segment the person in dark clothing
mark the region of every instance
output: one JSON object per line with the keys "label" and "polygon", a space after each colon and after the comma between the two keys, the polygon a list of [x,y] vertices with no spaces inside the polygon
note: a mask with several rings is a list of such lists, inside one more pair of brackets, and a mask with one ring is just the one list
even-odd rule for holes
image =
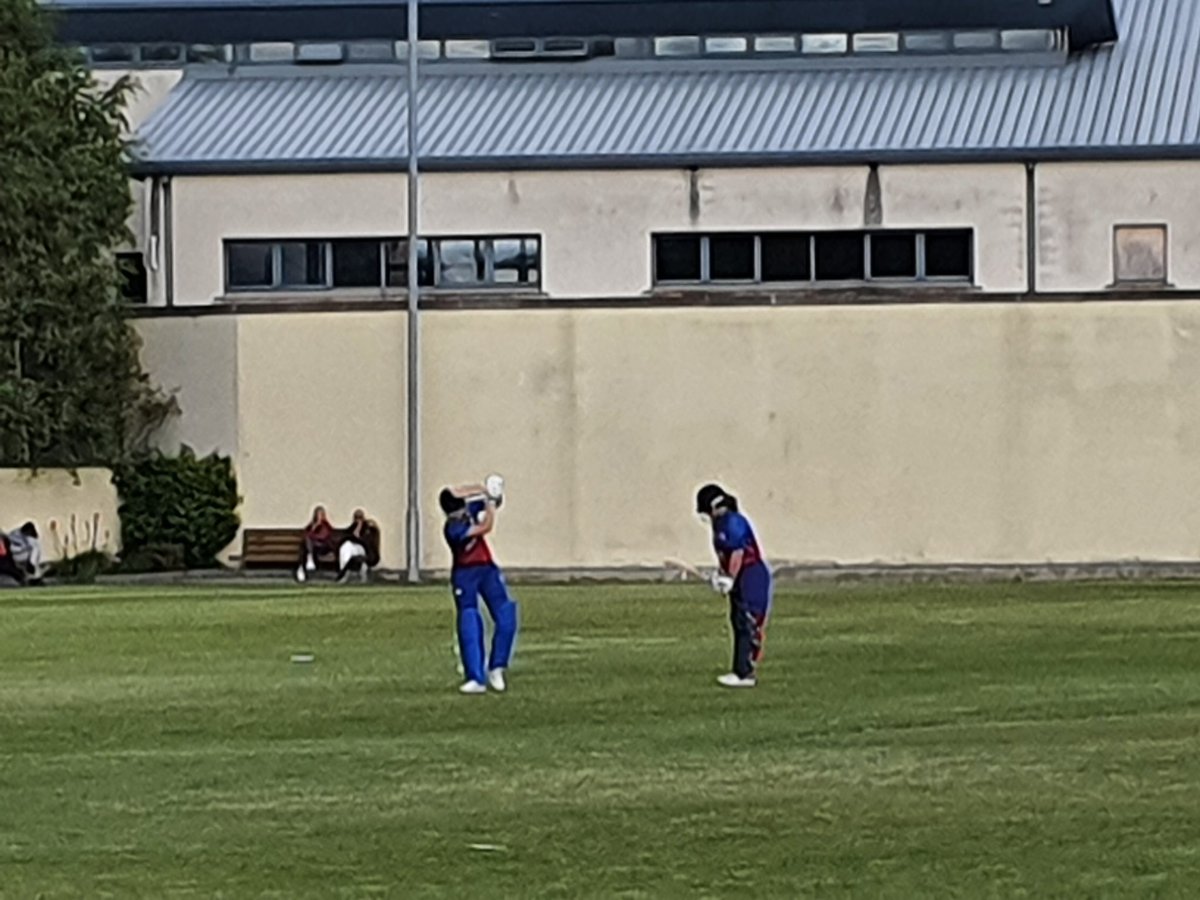
{"label": "person in dark clothing", "polygon": [[374,520],[367,518],[364,510],[356,509],[353,514],[352,523],[341,532],[341,544],[338,551],[339,563],[338,582],[347,582],[351,572],[356,570],[360,572],[363,580],[367,579],[370,569],[378,565],[380,558],[380,529]]}

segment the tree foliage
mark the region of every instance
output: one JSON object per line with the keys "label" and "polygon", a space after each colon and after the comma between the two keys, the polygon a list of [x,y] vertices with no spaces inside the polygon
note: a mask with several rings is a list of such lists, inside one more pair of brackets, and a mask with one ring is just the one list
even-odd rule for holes
{"label": "tree foliage", "polygon": [[128,240],[127,219],[131,209],[123,108],[132,87],[126,79],[103,89],[96,85],[76,52],[55,44],[50,21],[34,0],[0,0],[0,465],[43,466],[116,463],[139,450],[173,405],[152,387],[138,360],[138,338],[125,320],[118,265],[112,251]]}

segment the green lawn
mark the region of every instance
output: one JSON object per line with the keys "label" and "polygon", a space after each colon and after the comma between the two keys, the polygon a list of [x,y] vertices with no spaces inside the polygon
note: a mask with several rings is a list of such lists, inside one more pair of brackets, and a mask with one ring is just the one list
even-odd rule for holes
{"label": "green lawn", "polygon": [[[399,897],[1196,896],[1200,883],[1200,589],[1190,585],[1027,586],[792,589],[777,597],[760,688],[729,693],[713,683],[728,661],[727,622],[719,601],[696,586],[521,588],[522,628],[509,694],[460,698],[450,645],[451,605],[443,590],[345,589],[0,591],[0,897]],[[292,664],[292,652],[313,651],[313,665]]]}

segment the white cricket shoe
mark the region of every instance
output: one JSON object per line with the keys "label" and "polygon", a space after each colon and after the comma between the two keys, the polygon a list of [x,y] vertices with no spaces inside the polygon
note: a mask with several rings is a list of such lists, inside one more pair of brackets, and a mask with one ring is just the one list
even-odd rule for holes
{"label": "white cricket shoe", "polygon": [[492,669],[488,673],[488,683],[491,688],[498,692],[502,692],[506,691],[506,683],[503,668]]}
{"label": "white cricket shoe", "polygon": [[473,680],[469,680],[461,685],[459,689],[459,693],[470,695],[485,694],[487,691],[487,686],[479,682]]}
{"label": "white cricket shoe", "polygon": [[295,572],[295,580],[299,583],[304,583],[306,580],[306,574],[304,566],[298,566]]}
{"label": "white cricket shoe", "polygon": [[752,688],[756,686],[757,682],[756,677],[752,675],[744,678],[734,673],[728,673],[718,677],[717,681],[720,685],[731,688]]}
{"label": "white cricket shoe", "polygon": [[307,557],[305,566],[306,570],[311,573],[316,571],[316,565],[313,557],[311,555]]}

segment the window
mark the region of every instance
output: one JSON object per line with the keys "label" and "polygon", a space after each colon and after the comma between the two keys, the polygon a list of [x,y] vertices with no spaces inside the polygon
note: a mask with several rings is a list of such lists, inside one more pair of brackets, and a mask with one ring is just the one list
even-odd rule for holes
{"label": "window", "polygon": [[[358,289],[406,288],[408,271],[407,240],[368,238],[360,239],[264,241],[230,241],[225,244],[226,285],[229,292],[281,292]],[[541,272],[541,239],[535,236],[476,237],[421,240],[418,249],[420,285],[429,287],[460,290],[499,287],[518,289],[539,288]]]}
{"label": "window", "polygon": [[1142,283],[1163,284],[1167,283],[1167,229],[1165,225],[1137,225],[1133,226],[1117,226],[1114,230],[1114,257],[1115,279],[1116,283]]}
{"label": "window", "polygon": [[861,33],[853,36],[853,49],[855,53],[880,53],[897,52],[899,49],[900,35],[895,33]]}
{"label": "window", "polygon": [[275,285],[273,255],[273,246],[268,243],[231,243],[226,243],[227,287],[232,290],[269,289]]}
{"label": "window", "polygon": [[918,275],[917,252],[917,238],[914,233],[873,233],[869,236],[870,248],[870,277],[874,279],[914,279]]}
{"label": "window", "polygon": [[95,64],[109,65],[121,63],[133,63],[136,56],[136,47],[129,45],[97,45],[90,48],[89,54],[91,62]]}
{"label": "window", "polygon": [[765,234],[760,238],[761,266],[761,281],[766,282],[798,282],[811,280],[811,236],[807,234],[783,234]]}
{"label": "window", "polygon": [[655,280],[662,282],[698,282],[702,280],[701,253],[702,238],[698,236],[663,236],[655,239]]}
{"label": "window", "polygon": [[801,51],[806,54],[844,54],[847,50],[848,44],[847,35],[843,34],[803,34],[801,38]]}
{"label": "window", "polygon": [[946,279],[969,280],[973,275],[973,232],[968,229],[928,231],[923,235],[924,241],[924,276],[930,279]]}
{"label": "window", "polygon": [[492,280],[497,284],[511,284],[536,286],[540,279],[540,241],[536,238],[515,238],[493,240],[493,267]]}
{"label": "window", "polygon": [[670,36],[654,38],[654,52],[656,56],[694,56],[699,54],[701,49],[701,39],[697,36]]}
{"label": "window", "polygon": [[922,231],[769,232],[759,233],[664,234],[653,235],[654,277],[655,284],[709,284],[732,283],[791,284],[886,281],[921,282],[951,280],[970,282],[973,276],[973,232],[966,228]]}
{"label": "window", "polygon": [[184,55],[184,48],[177,44],[155,44],[140,46],[140,58],[143,63],[150,63],[165,64],[182,62]]}
{"label": "window", "polygon": [[[387,286],[392,287],[407,288],[408,279],[408,240],[396,240],[386,244],[387,262]],[[427,241],[421,239],[418,243],[418,283],[422,286],[433,286],[431,258]]]}
{"label": "window", "polygon": [[857,232],[841,233],[834,232],[815,235],[815,277],[817,281],[851,281],[862,280],[865,276],[865,245],[862,234]]}
{"label": "window", "polygon": [[332,242],[332,286],[336,288],[359,288],[380,287],[382,275],[381,262],[381,242],[374,240],[338,240]]}
{"label": "window", "polygon": [[281,274],[277,280],[280,287],[308,289],[326,286],[326,244],[314,241],[306,242],[295,241],[278,244],[279,263],[276,270]]}
{"label": "window", "polygon": [[755,235],[725,234],[708,237],[710,281],[754,281],[756,272],[755,257]]}
{"label": "window", "polygon": [[231,57],[229,45],[192,44],[187,47],[186,62],[194,64],[227,63]]}
{"label": "window", "polygon": [[123,299],[130,303],[137,304],[147,304],[148,297],[147,273],[143,254],[139,252],[124,252],[115,254],[121,276],[121,292]]}

